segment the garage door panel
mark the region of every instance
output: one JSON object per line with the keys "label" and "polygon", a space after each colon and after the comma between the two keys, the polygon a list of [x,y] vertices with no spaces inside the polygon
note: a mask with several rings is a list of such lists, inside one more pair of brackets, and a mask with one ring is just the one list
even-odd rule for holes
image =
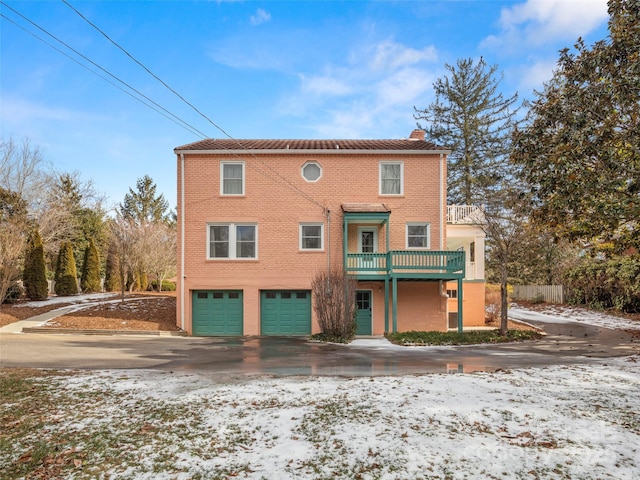
{"label": "garage door panel", "polygon": [[193,334],[199,336],[243,335],[243,302],[242,291],[213,291],[193,291],[193,297],[192,310]]}
{"label": "garage door panel", "polygon": [[261,331],[262,335],[306,335],[311,333],[311,291],[263,291],[261,294]]}

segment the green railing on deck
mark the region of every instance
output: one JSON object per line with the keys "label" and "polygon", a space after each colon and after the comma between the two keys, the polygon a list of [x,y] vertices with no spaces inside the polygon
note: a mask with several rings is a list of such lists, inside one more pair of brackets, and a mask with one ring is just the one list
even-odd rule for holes
{"label": "green railing on deck", "polygon": [[415,274],[436,274],[440,273],[447,274],[464,273],[465,265],[465,256],[463,251],[425,251],[403,250],[393,250],[386,253],[347,253],[346,264],[347,273],[353,273],[369,275],[384,275],[403,272]]}

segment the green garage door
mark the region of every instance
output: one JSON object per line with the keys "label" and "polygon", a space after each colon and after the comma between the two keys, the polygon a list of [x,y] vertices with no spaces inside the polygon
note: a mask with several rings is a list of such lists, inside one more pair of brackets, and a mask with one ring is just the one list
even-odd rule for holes
{"label": "green garage door", "polygon": [[311,333],[311,291],[288,291],[271,290],[261,292],[261,335],[307,335]]}
{"label": "green garage door", "polygon": [[236,290],[199,290],[193,292],[192,303],[192,309],[193,335],[204,336],[243,335],[243,302],[242,291]]}

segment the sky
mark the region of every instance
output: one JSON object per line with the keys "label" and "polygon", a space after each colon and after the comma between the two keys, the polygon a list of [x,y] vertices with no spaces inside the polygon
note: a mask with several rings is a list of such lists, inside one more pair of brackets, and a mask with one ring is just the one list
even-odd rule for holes
{"label": "sky", "polygon": [[413,108],[423,109],[433,101],[433,81],[446,75],[445,65],[463,58],[483,59],[503,75],[500,87],[505,97],[518,93],[520,99],[530,99],[552,75],[561,48],[571,47],[580,36],[589,44],[607,37],[607,0],[349,1],[0,1],[0,132],[3,139],[28,140],[41,149],[45,159],[59,172],[76,172],[108,198],[108,206],[119,205],[138,179],[148,174],[172,206],[176,205],[176,160],[173,148],[205,138],[405,138],[416,126]]}

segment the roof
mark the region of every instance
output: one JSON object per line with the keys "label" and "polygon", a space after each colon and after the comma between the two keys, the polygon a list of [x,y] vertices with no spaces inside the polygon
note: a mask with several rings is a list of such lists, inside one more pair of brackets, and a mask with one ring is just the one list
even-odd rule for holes
{"label": "roof", "polygon": [[432,153],[449,153],[448,149],[427,141],[411,139],[269,139],[206,139],[174,148],[174,153],[188,153],[229,152],[247,151],[256,152],[270,152],[277,151],[281,153],[288,152],[294,153],[305,152],[311,152],[336,153],[342,150],[354,152],[386,151]]}
{"label": "roof", "polygon": [[348,213],[390,213],[391,211],[385,204],[381,203],[346,203],[341,205],[343,212]]}

